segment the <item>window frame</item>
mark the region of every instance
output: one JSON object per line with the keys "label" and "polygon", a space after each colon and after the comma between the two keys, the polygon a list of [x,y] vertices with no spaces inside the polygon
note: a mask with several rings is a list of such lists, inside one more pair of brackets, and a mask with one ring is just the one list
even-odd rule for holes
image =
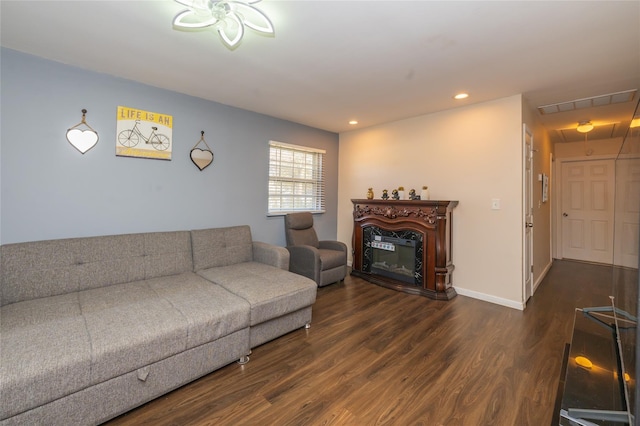
{"label": "window frame", "polygon": [[[314,214],[326,213],[326,180],[324,175],[327,150],[269,140],[269,155],[267,197],[267,216],[280,216],[295,212],[310,212]],[[312,198],[311,205],[303,201],[304,206],[296,208],[295,203],[305,198]],[[282,153],[290,154],[290,161],[283,161]],[[296,177],[295,175],[306,174],[311,173],[311,177]],[[279,207],[273,207],[274,198],[278,199]],[[289,186],[290,191],[283,191],[282,185]],[[302,187],[312,185],[310,192]],[[274,150],[279,150],[275,155],[279,157],[274,160]],[[311,161],[311,169],[307,164]],[[301,194],[295,192],[302,189]],[[279,191],[275,188],[280,185]],[[284,207],[286,201],[290,202]]]}

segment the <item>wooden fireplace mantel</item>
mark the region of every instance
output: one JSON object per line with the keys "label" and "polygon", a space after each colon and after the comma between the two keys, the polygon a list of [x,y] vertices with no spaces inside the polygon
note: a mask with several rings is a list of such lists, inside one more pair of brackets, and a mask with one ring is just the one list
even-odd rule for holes
{"label": "wooden fireplace mantel", "polygon": [[[451,235],[452,229],[452,211],[457,205],[459,201],[425,200],[410,200],[352,199],[354,225],[352,243],[353,260],[351,273],[379,285],[412,294],[417,294],[440,300],[449,300],[457,294],[452,286],[451,277],[453,271]],[[416,264],[421,264],[421,277],[417,277],[414,285],[366,271],[363,260],[364,247],[363,230],[368,227],[376,227],[387,232],[412,231],[421,235],[423,245],[422,258],[418,259]]]}

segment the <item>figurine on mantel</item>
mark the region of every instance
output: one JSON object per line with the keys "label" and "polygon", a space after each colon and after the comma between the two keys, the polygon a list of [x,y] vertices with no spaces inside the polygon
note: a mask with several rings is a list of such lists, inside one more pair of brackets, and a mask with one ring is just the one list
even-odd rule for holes
{"label": "figurine on mantel", "polygon": [[374,198],[374,193],[372,188],[368,188],[367,195],[367,199],[371,200],[372,199]]}
{"label": "figurine on mantel", "polygon": [[394,200],[398,200],[400,199],[399,194],[397,189],[393,189],[395,190],[392,190],[392,199]]}
{"label": "figurine on mantel", "polygon": [[411,189],[409,192],[409,199],[412,200],[419,200],[422,198],[418,195],[416,195],[416,193],[415,189]]}
{"label": "figurine on mantel", "polygon": [[388,195],[388,190],[386,189],[385,188],[382,192],[382,194],[381,199],[386,200],[388,200],[389,196]]}

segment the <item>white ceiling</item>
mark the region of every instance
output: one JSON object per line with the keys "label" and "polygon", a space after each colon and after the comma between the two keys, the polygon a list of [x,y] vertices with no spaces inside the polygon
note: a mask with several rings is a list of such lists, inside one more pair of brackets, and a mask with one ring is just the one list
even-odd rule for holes
{"label": "white ceiling", "polygon": [[[276,37],[264,37],[248,29],[241,45],[232,52],[223,45],[214,31],[183,32],[172,29],[172,18],[185,7],[173,1],[4,1],[0,2],[0,41],[2,46],[88,69],[156,86],[334,132],[341,132],[522,93],[532,107],[569,101],[640,88],[640,1],[631,1],[313,1],[309,0],[287,1],[265,0],[255,5],[273,20]],[[640,95],[636,92],[631,102],[540,115],[553,141],[582,140],[583,135],[568,129],[583,120],[591,120],[597,127],[607,125],[612,137],[624,136]],[[456,101],[451,97],[460,90],[470,92],[468,100]],[[353,118],[360,122],[354,127],[347,123]]]}

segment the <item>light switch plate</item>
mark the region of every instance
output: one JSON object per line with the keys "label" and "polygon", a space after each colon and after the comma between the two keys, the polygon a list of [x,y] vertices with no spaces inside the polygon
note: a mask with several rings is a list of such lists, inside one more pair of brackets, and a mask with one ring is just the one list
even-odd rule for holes
{"label": "light switch plate", "polygon": [[496,198],[495,198],[491,200],[491,209],[494,210],[499,210],[500,208],[500,199]]}

